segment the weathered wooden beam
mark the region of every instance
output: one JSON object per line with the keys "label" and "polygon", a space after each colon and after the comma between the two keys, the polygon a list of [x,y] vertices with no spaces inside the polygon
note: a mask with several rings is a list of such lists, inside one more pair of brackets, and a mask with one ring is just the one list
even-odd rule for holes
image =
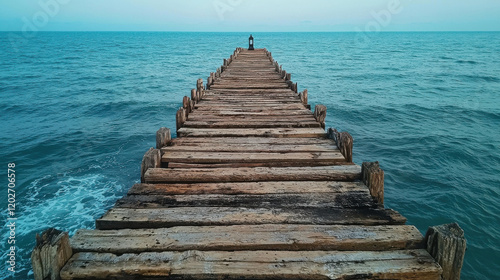
{"label": "weathered wooden beam", "polygon": [[150,148],[145,154],[142,161],[141,166],[141,182],[144,183],[145,181],[145,173],[151,168],[160,168],[161,166],[161,151],[158,149]]}
{"label": "weathered wooden beam", "polygon": [[320,123],[323,129],[325,129],[325,124],[327,109],[327,107],[323,105],[316,105],[315,108],[314,116],[316,120],[316,121]]}
{"label": "weathered wooden beam", "polygon": [[329,139],[333,139],[335,142],[340,151],[345,158],[347,162],[353,162],[353,137],[347,132],[343,132],[339,133],[336,129],[330,128],[329,127],[327,134]]}
{"label": "weathered wooden beam", "polygon": [[308,251],[304,252],[282,251],[213,251],[157,252],[117,255],[109,253],[95,253],[89,252],[76,254],[60,274],[67,280],[95,279],[225,279],[229,280],[242,279],[301,279],[305,280],[320,279],[405,279],[415,280],[419,279],[436,280],[440,279],[440,270],[425,250],[394,250],[381,252],[363,251],[342,252],[336,251]]}
{"label": "weathered wooden beam", "polygon": [[74,254],[70,245],[68,233],[57,230],[57,229],[52,228],[43,232],[41,236],[37,234],[36,237],[37,243],[31,254],[31,258],[33,270],[35,280],[60,280],[60,271],[71,257]]}
{"label": "weathered wooden beam", "polygon": [[101,218],[96,221],[96,228],[100,230],[154,228],[164,228],[176,226],[212,226],[245,225],[293,224],[340,225],[362,225],[366,226],[385,225],[404,225],[407,219],[392,209],[369,208],[349,209],[325,208],[275,208],[271,206],[267,208],[221,207],[184,207],[141,209],[135,209],[115,207],[111,209]]}
{"label": "weathered wooden beam", "polygon": [[362,178],[361,167],[354,165],[337,165],[333,166],[309,167],[265,167],[243,168],[220,168],[174,169],[157,168],[149,169],[145,176],[148,183],[196,183],[231,182],[286,181],[325,181],[329,180],[340,181],[354,181]]}
{"label": "weathered wooden beam", "polygon": [[364,162],[362,165],[362,180],[368,187],[372,196],[379,204],[383,205],[384,201],[384,171],[380,167],[378,162]]}
{"label": "weathered wooden beam", "polygon": [[291,81],[291,73],[287,73],[285,77],[286,82],[287,81]]}
{"label": "weathered wooden beam", "polygon": [[269,181],[267,182],[251,182],[229,183],[205,183],[183,184],[136,184],[129,190],[128,195],[132,196],[139,195],[211,195],[215,194],[238,195],[245,195],[292,194],[315,193],[333,193],[339,194],[353,192],[369,195],[369,191],[366,187],[364,183],[360,182],[313,181]]}
{"label": "weathered wooden beam", "polygon": [[167,146],[171,143],[171,133],[170,129],[163,127],[159,129],[156,134],[156,149],[160,149]]}
{"label": "weathered wooden beam", "polygon": [[430,254],[439,264],[443,268],[442,280],[459,280],[466,249],[466,240],[464,236],[464,232],[457,223],[449,224],[431,227],[427,231],[425,239],[427,247],[427,250]]}
{"label": "weathered wooden beam", "polygon": [[186,113],[186,109],[185,109],[181,107],[177,112],[176,117],[176,127],[177,131],[179,131],[184,123],[187,119]]}
{"label": "weathered wooden beam", "polygon": [[325,226],[321,225],[295,225],[278,224],[274,225],[207,226],[202,229],[198,227],[182,227],[151,229],[129,229],[105,231],[80,229],[70,241],[74,250],[78,252],[93,252],[121,254],[126,253],[135,253],[196,250],[205,251],[231,251],[256,250],[323,251],[327,250],[346,251],[382,251],[412,249],[422,249],[423,237],[416,227],[403,225],[364,226],[352,225],[348,226],[338,225]]}

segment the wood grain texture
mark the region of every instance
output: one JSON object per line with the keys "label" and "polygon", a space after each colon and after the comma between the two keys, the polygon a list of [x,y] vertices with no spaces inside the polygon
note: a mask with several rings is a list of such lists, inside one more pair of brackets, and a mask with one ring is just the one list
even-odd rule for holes
{"label": "wood grain texture", "polygon": [[326,134],[324,130],[320,128],[277,128],[255,129],[200,129],[184,127],[178,130],[177,135],[180,137],[264,137],[287,138],[303,138],[326,137]]}
{"label": "wood grain texture", "polygon": [[413,226],[349,226],[293,225],[272,224],[268,225],[207,226],[203,227],[179,227],[155,229],[137,229],[109,230],[105,231],[81,229],[71,239],[71,246],[75,252],[93,252],[123,254],[128,253],[198,250],[203,251],[231,251],[260,250],[293,251],[315,251],[320,250],[355,251],[375,251],[413,249],[423,249],[423,235]]}
{"label": "wood grain texture", "polygon": [[376,252],[367,251],[351,252],[325,251],[294,252],[290,251],[239,251],[235,252],[193,251],[132,254],[117,255],[109,253],[79,253],[73,256],[61,273],[62,280],[99,279],[235,279],[374,279],[439,280],[441,271],[439,266],[428,255],[425,250],[399,250]]}
{"label": "wood grain texture", "polygon": [[269,182],[253,182],[231,183],[205,183],[183,184],[136,184],[129,190],[128,195],[182,195],[221,194],[236,195],[243,194],[263,195],[272,194],[290,194],[313,193],[327,193],[362,192],[369,194],[368,188],[361,182],[346,182],[324,181],[271,181]]}
{"label": "wood grain texture", "polygon": [[356,165],[343,165],[341,166],[311,167],[286,167],[288,168],[272,167],[240,168],[196,169],[175,169],[153,168],[148,169],[145,175],[145,181],[149,183],[187,183],[220,182],[248,182],[271,181],[352,181],[361,179],[361,168]]}
{"label": "wood grain texture", "polygon": [[114,207],[101,218],[96,221],[96,228],[101,230],[129,228],[133,229],[148,228],[159,228],[181,226],[239,225],[280,224],[307,224],[330,225],[403,225],[407,220],[394,210],[388,209],[369,208],[357,209],[315,208],[285,209],[273,208],[216,207],[188,207],[145,209],[135,209]]}

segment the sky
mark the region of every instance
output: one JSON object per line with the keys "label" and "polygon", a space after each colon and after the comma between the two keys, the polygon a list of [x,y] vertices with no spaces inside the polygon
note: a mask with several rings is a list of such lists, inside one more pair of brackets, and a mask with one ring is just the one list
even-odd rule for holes
{"label": "sky", "polygon": [[500,31],[500,0],[309,0],[305,1],[291,0],[106,0],[0,0],[0,31],[196,31],[219,32],[263,32],[328,31],[332,32],[367,31]]}

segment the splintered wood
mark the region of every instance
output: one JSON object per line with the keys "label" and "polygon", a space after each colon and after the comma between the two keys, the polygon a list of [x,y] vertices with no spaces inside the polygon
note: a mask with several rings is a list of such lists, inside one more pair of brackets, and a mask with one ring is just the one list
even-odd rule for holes
{"label": "splintered wood", "polygon": [[330,129],[330,133],[325,133],[326,106],[316,104],[314,114],[310,109],[307,89],[298,93],[298,86],[265,49],[249,50],[238,48],[220,69],[210,75],[205,86],[199,79],[189,98],[185,97],[177,114],[177,138],[171,139],[170,130],[162,127],[157,133],[156,149],[151,149],[144,157],[141,175],[143,183],[134,185],[126,196],[96,222],[96,230],[81,229],[69,240],[74,253],[59,275],[65,280],[90,279],[441,279],[441,268],[426,251],[423,236],[414,226],[405,225],[406,219],[397,212],[383,206],[383,171],[375,164],[356,165],[352,161],[353,138],[347,133]]}

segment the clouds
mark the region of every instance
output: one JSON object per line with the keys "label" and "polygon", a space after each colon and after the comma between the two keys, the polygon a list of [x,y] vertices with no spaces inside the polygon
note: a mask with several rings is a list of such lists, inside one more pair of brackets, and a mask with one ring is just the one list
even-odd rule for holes
{"label": "clouds", "polygon": [[398,1],[403,8],[401,12],[393,16],[390,22],[383,31],[466,30],[500,30],[500,1],[494,0],[418,0],[311,0],[307,1],[289,0],[186,0],[182,1],[164,0],[31,0],[17,0],[15,1],[4,1],[0,10],[0,30],[9,31],[20,31],[23,27],[23,18],[29,18],[42,9],[40,3],[59,1],[67,2],[53,18],[43,27],[43,31],[60,30],[93,31],[218,31],[352,31],[364,28],[373,18],[373,14],[383,9],[392,1]]}

